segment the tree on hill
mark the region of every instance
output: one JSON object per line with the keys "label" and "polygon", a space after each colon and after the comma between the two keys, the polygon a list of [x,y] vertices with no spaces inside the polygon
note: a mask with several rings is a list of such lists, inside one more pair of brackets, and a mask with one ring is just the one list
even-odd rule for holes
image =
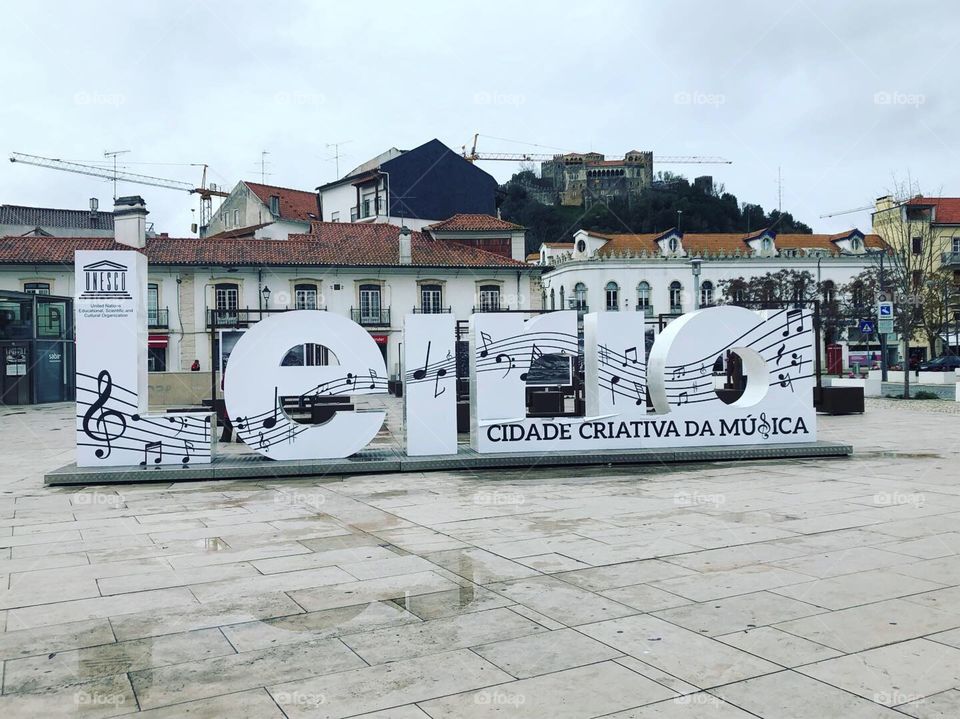
{"label": "tree on hill", "polygon": [[767,214],[760,205],[747,203],[740,204],[735,196],[710,182],[696,180],[692,184],[685,178],[665,172],[658,173],[655,183],[636,197],[604,203],[597,203],[588,208],[542,204],[541,200],[548,194],[549,183],[542,180],[530,169],[516,174],[504,186],[505,196],[501,204],[501,213],[504,219],[527,227],[527,252],[537,250],[542,242],[569,242],[578,229],[623,233],[655,233],[679,226],[683,232],[751,232],[770,227],[781,233],[812,233],[811,227],[794,219],[789,212],[781,213],[775,210]]}

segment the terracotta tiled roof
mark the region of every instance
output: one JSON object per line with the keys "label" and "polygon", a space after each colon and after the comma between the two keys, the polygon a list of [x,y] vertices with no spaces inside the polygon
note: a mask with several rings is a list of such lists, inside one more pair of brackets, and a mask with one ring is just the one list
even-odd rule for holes
{"label": "terracotta tiled roof", "polygon": [[[712,254],[721,253],[730,254],[738,250],[743,254],[753,251],[748,242],[764,235],[768,231],[762,230],[751,233],[685,233],[681,235],[682,248],[689,254],[708,253]],[[590,232],[592,236],[607,239],[607,243],[597,251],[601,255],[611,255],[626,252],[638,253],[644,251],[653,255],[659,254],[660,250],[657,241],[673,231],[652,234],[613,234]],[[839,250],[837,242],[849,238],[856,230],[852,230],[831,235],[823,234],[772,234],[777,250],[794,249],[822,249],[834,252]],[[871,250],[886,247],[881,238],[876,235],[865,235],[863,244]]]}
{"label": "terracotta tiled roof", "polygon": [[484,214],[456,214],[446,220],[428,226],[424,229],[431,231],[515,231],[524,229],[522,226],[508,222],[493,216]]}
{"label": "terracotta tiled roof", "polygon": [[273,223],[267,222],[245,227],[227,230],[214,234],[206,236],[206,240],[227,238],[246,237],[251,237],[259,230]]}
{"label": "terracotta tiled roof", "polygon": [[[208,239],[156,237],[148,238],[144,252],[151,263],[161,265],[280,266],[399,266],[399,228],[386,224],[314,223],[314,234],[293,234],[286,240],[224,238],[213,241]],[[0,264],[72,264],[74,250],[93,249],[130,250],[108,238],[7,237],[0,239]],[[412,265],[430,267],[523,268],[529,266],[524,263],[470,246],[432,239],[420,232],[412,232]]]}
{"label": "terracotta tiled roof", "polygon": [[936,219],[935,224],[960,224],[960,198],[930,197],[914,197],[907,203],[911,205],[930,206],[936,207]]}
{"label": "terracotta tiled roof", "polygon": [[526,257],[527,262],[535,261],[539,261],[540,257],[540,253],[538,252],[531,252],[533,253],[529,253]]}
{"label": "terracotta tiled roof", "polygon": [[315,192],[299,190],[244,181],[245,185],[269,208],[271,195],[278,195],[280,199],[280,218],[308,222],[318,217],[317,197]]}

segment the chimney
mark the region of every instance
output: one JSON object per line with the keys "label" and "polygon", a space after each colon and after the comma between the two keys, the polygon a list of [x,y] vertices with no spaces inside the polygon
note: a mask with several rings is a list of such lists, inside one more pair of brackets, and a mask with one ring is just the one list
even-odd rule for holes
{"label": "chimney", "polygon": [[401,227],[399,237],[399,263],[406,265],[412,264],[411,230],[404,225]]}
{"label": "chimney", "polygon": [[139,196],[128,196],[115,199],[114,214],[114,237],[116,242],[125,245],[135,248],[145,248],[146,230],[146,218],[148,214],[143,198]]}
{"label": "chimney", "polygon": [[89,198],[89,206],[90,212],[89,217],[91,224],[97,224],[99,218],[98,215],[98,208],[99,204],[97,198]]}
{"label": "chimney", "polygon": [[893,208],[895,203],[892,195],[886,195],[876,199],[875,206],[875,212],[882,212]]}

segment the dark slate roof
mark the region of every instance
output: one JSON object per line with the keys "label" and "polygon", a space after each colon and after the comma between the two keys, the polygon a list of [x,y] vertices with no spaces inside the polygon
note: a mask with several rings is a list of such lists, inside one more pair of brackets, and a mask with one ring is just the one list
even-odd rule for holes
{"label": "dark slate roof", "polygon": [[73,210],[7,205],[0,205],[0,225],[21,225],[33,227],[53,227],[75,229],[113,229],[113,212],[82,210]]}

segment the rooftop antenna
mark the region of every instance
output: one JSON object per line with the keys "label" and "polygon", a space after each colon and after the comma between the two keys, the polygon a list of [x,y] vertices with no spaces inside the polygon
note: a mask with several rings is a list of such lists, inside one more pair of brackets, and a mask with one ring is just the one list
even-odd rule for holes
{"label": "rooftop antenna", "polygon": [[336,178],[339,179],[340,178],[339,167],[339,160],[340,156],[339,147],[352,141],[350,140],[333,143],[327,143],[326,148],[334,147],[334,154],[335,166]]}
{"label": "rooftop antenna", "polygon": [[118,151],[104,151],[104,158],[112,158],[113,166],[113,198],[115,202],[117,198],[117,156],[122,154],[129,153],[131,150],[122,150]]}
{"label": "rooftop antenna", "polygon": [[266,155],[271,154],[267,151],[263,150],[261,153],[261,184],[265,184],[265,180],[266,174],[265,169],[266,163],[265,159]]}
{"label": "rooftop antenna", "polygon": [[777,182],[778,186],[778,212],[782,214],[782,182],[781,169],[778,165],[778,178]]}

